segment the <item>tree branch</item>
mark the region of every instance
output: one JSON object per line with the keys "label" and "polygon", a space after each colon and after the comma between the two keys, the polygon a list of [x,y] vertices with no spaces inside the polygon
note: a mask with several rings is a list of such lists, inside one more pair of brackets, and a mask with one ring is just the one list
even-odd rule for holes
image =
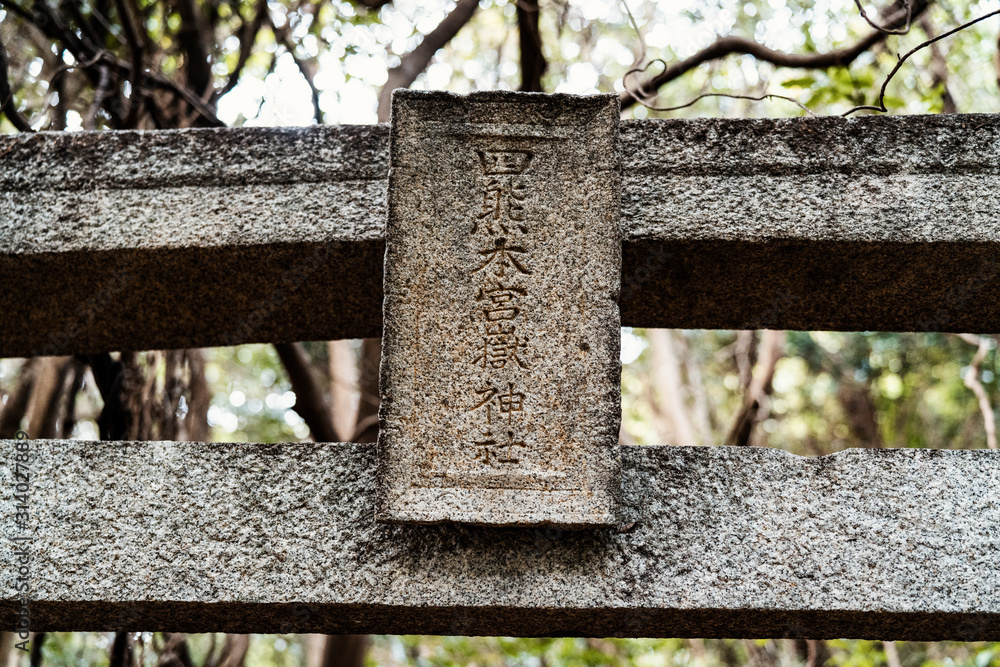
{"label": "tree branch", "polygon": [[212,72],[208,57],[207,39],[202,30],[203,19],[200,15],[194,0],[175,0],[175,6],[181,20],[181,25],[178,37],[186,55],[187,87],[191,89],[199,99],[204,98],[212,83]]}
{"label": "tree branch", "polygon": [[415,49],[403,56],[399,65],[389,69],[387,82],[381,90],[378,103],[378,122],[385,122],[389,120],[392,90],[409,87],[427,66],[437,51],[448,43],[471,19],[479,5],[479,0],[458,0],[456,7],[427,35]]}
{"label": "tree branch", "polygon": [[18,110],[13,95],[9,82],[7,53],[1,40],[0,43],[0,108],[17,130],[24,132],[35,132],[30,124]]}
{"label": "tree branch", "polygon": [[295,54],[295,45],[291,38],[291,31],[287,25],[280,29],[273,25],[272,22],[271,26],[277,41],[284,46],[286,51],[296,65],[310,89],[314,114],[314,118],[317,124],[323,124],[323,114],[319,102],[320,92],[314,83],[315,72],[312,66],[304,60],[298,58]]}
{"label": "tree branch", "polygon": [[749,445],[755,423],[760,420],[760,413],[772,388],[772,383],[777,363],[784,354],[785,331],[764,330],[761,336],[758,351],[758,358],[740,410],[736,416],[726,441],[726,445],[741,446]]}
{"label": "tree branch", "polygon": [[381,353],[381,338],[371,338],[362,340],[361,356],[359,371],[359,401],[355,431],[351,441],[364,443],[376,441],[378,433],[378,412],[380,403],[379,380]]}
{"label": "tree branch", "polygon": [[144,71],[143,63],[144,49],[139,40],[132,16],[124,0],[115,0],[118,13],[132,58],[131,65],[130,82],[131,90],[128,107],[124,122],[126,128],[136,127],[143,104],[142,76]]}
{"label": "tree branch", "polygon": [[[875,30],[852,46],[824,53],[808,54],[789,54],[771,49],[757,42],[742,37],[730,36],[720,38],[710,45],[688,58],[665,68],[663,72],[638,84],[630,86],[627,78],[643,70],[632,69],[622,79],[626,90],[621,96],[621,105],[623,109],[631,107],[641,99],[647,99],[654,96],[660,87],[704,63],[736,54],[750,55],[759,60],[781,67],[816,69],[847,66],[872,47],[886,39],[887,35],[884,30]],[[920,15],[928,7],[928,0],[913,0],[913,8],[901,7],[892,13],[885,23],[887,27],[897,27]]]}
{"label": "tree branch", "polygon": [[[101,64],[109,64],[121,73],[130,74],[133,70],[132,64],[119,60],[111,53],[94,45],[88,45],[73,31],[68,28],[62,18],[44,2],[37,3],[40,14],[34,15],[26,12],[10,0],[0,0],[0,5],[20,15],[51,39],[67,48],[90,79],[95,86],[99,86]],[[143,78],[144,82],[173,93],[189,104],[203,119],[207,126],[225,127],[224,123],[216,116],[214,111],[197,95],[190,90],[158,74],[148,73]],[[115,120],[114,105],[108,103],[107,108]],[[147,107],[154,107],[147,100]]]}
{"label": "tree branch", "polygon": [[542,52],[542,44],[539,26],[539,9],[538,0],[515,0],[519,35],[521,82],[520,91],[537,92],[543,92],[541,78],[547,68],[547,62]]}
{"label": "tree branch", "polygon": [[238,83],[243,70],[251,55],[258,35],[268,15],[268,9],[267,0],[258,0],[255,10],[254,18],[249,22],[244,22],[241,32],[240,41],[240,53],[236,64],[229,75],[226,85],[214,94],[213,100],[217,100],[231,91]]}
{"label": "tree branch", "polygon": [[309,427],[316,442],[338,442],[330,416],[330,410],[325,401],[324,395],[312,374],[309,360],[301,346],[296,343],[274,344],[274,346],[288,374],[296,400],[294,409],[304,420]]}
{"label": "tree branch", "polygon": [[897,29],[889,26],[881,26],[870,19],[860,0],[855,0],[855,4],[861,16],[871,27],[888,35],[902,35],[906,34],[910,31],[912,20],[912,0],[902,0],[907,13],[905,24],[902,28]]}
{"label": "tree branch", "polygon": [[[935,89],[941,87],[942,108],[941,112],[945,114],[957,113],[957,107],[954,99],[948,87],[948,72],[946,59],[935,43],[930,46],[931,62],[930,70],[932,77],[932,85]],[[932,35],[933,29],[929,16],[925,15],[921,18],[920,26],[927,36]]]}
{"label": "tree branch", "polygon": [[902,66],[912,55],[926,47],[982,21],[1000,14],[1000,10],[995,10],[963,24],[946,32],[929,39],[910,50],[897,60],[895,65],[883,82],[879,93],[877,105],[859,105],[848,110],[841,116],[847,116],[857,111],[864,110],[870,110],[886,113],[888,110],[884,103],[885,96],[888,85]]}
{"label": "tree branch", "polygon": [[998,449],[996,431],[996,419],[986,391],[978,377],[980,366],[990,351],[990,339],[985,336],[979,336],[971,334],[958,334],[959,338],[970,344],[977,346],[977,350],[963,378],[965,385],[974,393],[977,398],[980,411],[983,417],[987,440],[988,449],[994,450]]}
{"label": "tree branch", "polygon": [[18,384],[9,400],[5,409],[0,414],[0,439],[12,439],[20,428],[21,423],[27,411],[30,398],[32,394],[37,372],[38,358],[30,358],[24,362],[20,370]]}
{"label": "tree branch", "polygon": [[[52,114],[50,120],[49,129],[55,131],[65,131],[67,124],[67,118],[69,107],[69,102],[66,92],[66,70],[62,67],[58,67],[52,76],[50,82],[49,89],[57,95],[58,100],[51,110]],[[65,48],[60,48],[57,57],[58,62],[62,62],[65,52]]]}
{"label": "tree branch", "polygon": [[87,130],[94,130],[96,126],[96,117],[106,97],[110,83],[110,77],[107,65],[101,65],[99,69],[100,73],[98,85],[95,90],[94,97],[86,115],[83,120],[83,127]]}
{"label": "tree branch", "polygon": [[122,360],[113,360],[108,352],[84,356],[80,359],[89,364],[104,405],[97,421],[101,440],[127,440],[135,417],[124,400],[125,364]]}

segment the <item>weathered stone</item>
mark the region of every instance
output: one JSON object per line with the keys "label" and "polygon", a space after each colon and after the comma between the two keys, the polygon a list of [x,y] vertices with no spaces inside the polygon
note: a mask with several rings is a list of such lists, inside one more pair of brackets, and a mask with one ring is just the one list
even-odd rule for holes
{"label": "weathered stone", "polygon": [[618,153],[618,98],[612,95],[583,97],[492,92],[465,96],[400,90],[393,97],[381,379],[379,520],[411,523],[455,521],[485,525],[607,526],[616,522],[619,488],[618,436],[620,423],[620,324],[617,302],[620,279],[621,245],[618,222],[621,189]]}
{"label": "weathered stone", "polygon": [[[49,133],[0,137],[0,356],[182,347],[379,335],[381,325],[384,204],[388,166],[388,128],[382,125],[290,129],[256,128],[151,132]],[[678,120],[621,123],[623,266],[620,304],[623,325],[651,327],[1000,332],[1000,115],[940,115],[766,120]]]}
{"label": "weathered stone", "polygon": [[388,127],[369,126],[344,128],[195,130],[152,132],[46,133],[0,138],[0,356],[79,353],[118,349],[155,349],[379,335],[380,325],[385,179],[387,171]]}
{"label": "weathered stone", "polygon": [[[852,450],[821,458],[803,458],[766,448],[622,447],[624,515],[619,528],[587,530],[386,525],[375,522],[375,447],[371,445],[33,441],[31,513],[35,539],[31,546],[32,625],[35,630],[170,630],[177,631],[478,634],[526,636],[790,637],[1000,641],[1000,454],[988,451]],[[9,554],[16,516],[11,484],[14,441],[0,441],[0,528]],[[15,627],[14,588],[0,586],[0,630]],[[0,581],[13,582],[15,561],[0,558]]]}

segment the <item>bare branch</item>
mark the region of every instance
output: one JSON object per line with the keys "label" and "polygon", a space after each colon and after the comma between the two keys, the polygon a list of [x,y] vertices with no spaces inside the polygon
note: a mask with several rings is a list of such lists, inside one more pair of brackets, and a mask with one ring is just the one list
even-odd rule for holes
{"label": "bare branch", "polygon": [[87,130],[94,130],[96,125],[96,117],[106,98],[110,82],[110,76],[107,66],[102,65],[99,69],[100,73],[98,85],[95,90],[94,97],[86,115],[83,120],[83,127]]}
{"label": "bare branch", "polygon": [[425,37],[417,47],[402,57],[400,64],[389,70],[387,82],[381,90],[378,103],[378,121],[383,122],[389,121],[390,105],[392,91],[398,88],[407,88],[412,84],[420,73],[424,71],[437,51],[448,43],[471,19],[479,5],[479,0],[458,0],[456,7],[429,33]]}
{"label": "bare branch", "polygon": [[296,396],[296,403],[293,409],[301,416],[309,427],[316,442],[336,442],[337,438],[330,416],[331,412],[325,400],[324,395],[312,374],[308,357],[300,345],[296,343],[275,344],[275,348],[289,376],[293,391]]}
{"label": "bare branch", "polygon": [[[75,32],[67,27],[61,17],[44,2],[36,3],[39,12],[37,16],[26,12],[9,0],[0,0],[0,5],[23,16],[33,25],[54,41],[68,49],[78,63],[65,69],[76,67],[85,71],[95,86],[100,86],[100,69],[102,63],[110,65],[120,73],[129,74],[133,71],[133,65],[118,59],[108,51],[85,43]],[[224,123],[216,116],[214,111],[197,95],[190,90],[158,74],[149,73],[143,76],[144,83],[173,93],[189,104],[198,114],[208,126],[225,127]],[[114,105],[109,104],[105,106],[114,116]],[[155,106],[147,103],[147,109]],[[158,125],[163,123],[154,119]]]}
{"label": "bare branch", "polygon": [[521,82],[520,91],[537,92],[543,92],[541,79],[547,68],[547,62],[543,54],[541,36],[539,26],[539,9],[538,0],[515,0],[519,35]]}
{"label": "bare branch", "polygon": [[36,379],[38,358],[30,358],[24,362],[20,369],[18,385],[8,402],[6,407],[0,414],[0,439],[12,439],[20,428],[21,423],[27,411],[34,384]]}
{"label": "bare branch", "polygon": [[123,27],[126,40],[132,57],[130,79],[131,92],[127,111],[124,122],[125,128],[131,128],[136,126],[143,103],[142,77],[144,69],[143,64],[144,51],[133,22],[133,18],[124,0],[115,0],[120,21]]}
{"label": "bare branch", "polygon": [[995,10],[930,39],[920,44],[899,58],[897,62],[884,81],[881,87],[877,105],[862,105],[853,107],[841,115],[846,116],[862,110],[870,110],[884,113],[888,111],[884,104],[884,100],[887,87],[892,79],[906,61],[915,53],[932,44],[993,16],[1000,15],[1000,10]]}
{"label": "bare branch", "polygon": [[277,41],[283,45],[286,51],[296,65],[310,89],[315,121],[319,124],[323,124],[323,114],[320,105],[320,92],[316,86],[314,80],[316,72],[313,65],[295,55],[295,44],[292,39],[291,32],[288,26],[278,29],[272,22],[271,26]]}
{"label": "bare branch", "polygon": [[[750,55],[757,59],[781,67],[812,69],[823,69],[833,67],[845,67],[875,45],[885,40],[887,34],[881,30],[876,30],[852,46],[824,53],[808,54],[790,54],[774,50],[752,40],[734,36],[723,37],[690,57],[666,68],[659,74],[631,89],[627,86],[621,97],[622,109],[628,108],[636,103],[636,96],[645,99],[653,96],[658,88],[674,80],[703,63],[736,54]],[[922,13],[927,8],[927,0],[913,0],[913,6],[899,9],[890,16],[886,22],[888,26],[900,25]]]}
{"label": "bare branch", "polygon": [[897,29],[891,27],[881,26],[870,19],[860,0],[855,0],[855,4],[862,18],[872,27],[888,35],[902,35],[906,34],[910,31],[912,19],[912,0],[903,0],[907,13],[906,21],[904,27]]}
{"label": "bare branch", "polygon": [[[55,131],[62,131],[66,129],[67,123],[67,116],[69,108],[69,101],[66,92],[66,70],[60,67],[55,70],[50,80],[49,89],[58,96],[57,102],[51,109],[51,115],[49,129]],[[57,57],[58,62],[62,62],[66,50],[60,47]]]}
{"label": "bare branch", "polygon": [[230,92],[238,83],[243,70],[251,55],[258,35],[268,15],[268,9],[267,0],[258,0],[255,10],[254,18],[249,22],[245,22],[241,29],[240,44],[240,53],[236,64],[230,74],[226,84],[221,90],[216,92],[214,96],[216,100]]}
{"label": "bare branch", "polygon": [[16,107],[9,81],[8,70],[8,63],[6,51],[1,40],[0,43],[0,108],[17,130],[24,132],[35,132],[30,124],[19,111]]}
{"label": "bare branch", "polygon": [[199,99],[204,97],[209,90],[212,83],[212,72],[208,56],[208,39],[203,28],[204,18],[200,15],[199,10],[194,0],[175,0],[174,4],[181,20],[181,25],[178,37],[186,55],[186,70],[188,87],[192,90]]}
{"label": "bare branch", "polygon": [[978,405],[983,417],[988,447],[992,450],[997,450],[996,421],[995,416],[986,391],[978,377],[980,367],[990,350],[990,338],[971,334],[958,334],[959,338],[970,344],[977,346],[977,350],[963,378],[965,386],[972,390],[978,400]]}
{"label": "bare branch", "polygon": [[785,332],[781,331],[765,330],[761,336],[757,363],[754,368],[751,381],[744,397],[743,405],[736,416],[726,441],[727,445],[743,446],[749,445],[754,426],[761,418],[760,414],[771,391],[771,387],[778,360],[784,355]]}
{"label": "bare branch", "polygon": [[[942,108],[941,112],[945,114],[957,113],[957,106],[948,86],[948,75],[947,60],[935,43],[930,46],[931,62],[930,70],[932,77],[932,87],[941,89]],[[933,28],[929,16],[925,15],[921,18],[920,25],[921,29],[928,35],[932,34]]]}
{"label": "bare branch", "polygon": [[[703,93],[694,98],[687,103],[670,107],[656,107],[648,104],[637,97],[633,94],[634,99],[640,104],[645,107],[655,111],[673,111],[690,107],[705,98],[712,97],[716,97],[757,101],[776,99],[784,100],[794,104],[807,113],[812,116],[816,115],[813,111],[793,98],[784,95],[767,93],[760,95],[753,95],[726,93]],[[633,93],[626,85],[626,90],[631,94]],[[638,70],[631,70],[627,75],[634,72]]]}
{"label": "bare branch", "polygon": [[34,16],[27,10],[22,7],[12,0],[0,0],[0,6],[14,13],[27,22],[32,23],[34,22]]}

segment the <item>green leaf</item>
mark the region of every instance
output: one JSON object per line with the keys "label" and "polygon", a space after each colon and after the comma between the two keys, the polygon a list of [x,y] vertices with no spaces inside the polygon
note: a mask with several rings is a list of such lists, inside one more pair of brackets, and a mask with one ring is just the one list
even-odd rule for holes
{"label": "green leaf", "polygon": [[779,85],[785,88],[810,88],[816,85],[816,80],[812,77],[807,76],[798,78],[786,80]]}

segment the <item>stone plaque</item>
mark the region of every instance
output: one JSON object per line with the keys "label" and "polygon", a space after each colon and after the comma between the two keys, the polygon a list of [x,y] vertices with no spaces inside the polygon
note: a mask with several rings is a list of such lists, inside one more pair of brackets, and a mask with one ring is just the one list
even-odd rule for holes
{"label": "stone plaque", "polygon": [[620,347],[619,293],[621,246],[618,218],[621,188],[617,95],[579,96],[494,92],[469,95],[399,90],[393,95],[386,259],[379,454],[378,521],[414,523],[453,521],[487,525],[607,526],[615,522],[619,497]]}

